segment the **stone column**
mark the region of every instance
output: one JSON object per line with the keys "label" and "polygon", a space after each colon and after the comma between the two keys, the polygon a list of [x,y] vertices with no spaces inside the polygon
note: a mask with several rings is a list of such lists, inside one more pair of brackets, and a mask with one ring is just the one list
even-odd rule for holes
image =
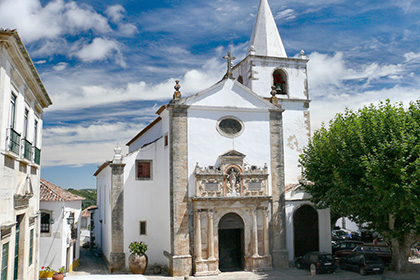
{"label": "stone column", "polygon": [[284,163],[283,132],[282,117],[283,110],[279,108],[278,109],[270,110],[270,128],[271,164],[272,188],[272,195],[273,199],[272,204],[271,234],[272,240],[271,240],[273,263],[274,268],[283,268],[288,267],[288,254],[286,240],[286,229],[285,206]]}
{"label": "stone column", "polygon": [[264,235],[263,239],[264,245],[264,254],[265,256],[269,255],[269,219],[268,214],[269,216],[268,210],[269,209],[265,208],[263,210],[262,208],[263,214],[263,229]]}
{"label": "stone column", "polygon": [[169,254],[169,269],[171,274],[175,277],[192,275],[192,259],[190,251],[189,213],[188,180],[188,161],[187,128],[187,112],[188,106],[176,104],[178,102],[171,102],[168,107],[169,112],[170,158],[170,222],[171,251]]}
{"label": "stone column", "polygon": [[118,144],[114,149],[115,153],[113,160],[109,165],[111,168],[111,226],[112,230],[111,243],[111,250],[109,264],[110,273],[125,270],[124,236],[124,169],[125,165],[122,161],[121,152],[121,148]]}
{"label": "stone column", "polygon": [[207,214],[208,214],[208,259],[211,260],[215,260],[214,251],[214,235],[213,216],[213,211],[211,210],[209,210]]}
{"label": "stone column", "polygon": [[253,209],[255,210],[252,210],[253,222],[253,241],[252,239],[253,245],[252,244],[253,251],[253,257],[257,257],[259,256],[258,251],[258,233],[257,216],[257,209]]}
{"label": "stone column", "polygon": [[195,213],[195,235],[194,242],[195,260],[198,261],[202,261],[202,250],[201,231],[201,214],[200,210],[197,210]]}

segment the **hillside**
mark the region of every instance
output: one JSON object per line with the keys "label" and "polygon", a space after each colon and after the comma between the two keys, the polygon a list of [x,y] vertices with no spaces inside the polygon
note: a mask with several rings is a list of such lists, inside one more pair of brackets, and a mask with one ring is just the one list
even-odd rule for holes
{"label": "hillside", "polygon": [[96,200],[97,194],[96,189],[76,189],[70,188],[66,190],[72,193],[86,198],[87,199],[82,202],[82,209],[84,209],[90,206],[95,205],[96,205]]}

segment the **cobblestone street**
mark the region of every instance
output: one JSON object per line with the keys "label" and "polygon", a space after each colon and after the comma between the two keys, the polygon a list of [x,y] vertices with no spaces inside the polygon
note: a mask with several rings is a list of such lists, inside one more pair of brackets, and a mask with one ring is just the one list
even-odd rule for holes
{"label": "cobblestone street", "polygon": [[299,280],[304,279],[337,280],[363,279],[374,280],[413,280],[420,279],[420,259],[412,259],[413,272],[409,274],[397,274],[392,271],[386,270],[383,275],[374,275],[362,276],[355,272],[345,271],[338,269],[335,274],[322,274],[312,277],[309,271],[305,270],[299,270],[295,268],[290,268],[261,272],[230,272],[222,273],[217,276],[207,276],[197,277],[191,276],[186,278],[182,277],[171,277],[167,275],[154,275],[149,272],[145,277],[129,274],[110,274],[101,256],[97,255],[93,251],[85,249],[81,249],[80,266],[74,272],[68,273],[66,279],[70,280],[117,279],[137,279],[160,280],[183,280],[185,279],[192,280],[272,280],[276,279],[289,280],[295,279]]}

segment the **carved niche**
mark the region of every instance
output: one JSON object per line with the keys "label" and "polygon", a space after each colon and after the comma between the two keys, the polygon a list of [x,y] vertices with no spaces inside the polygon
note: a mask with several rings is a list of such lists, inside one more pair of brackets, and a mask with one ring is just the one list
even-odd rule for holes
{"label": "carved niche", "polygon": [[196,197],[230,197],[253,196],[264,196],[268,195],[267,183],[268,177],[268,169],[266,164],[264,167],[250,166],[244,163],[245,155],[235,150],[232,150],[220,156],[221,163],[217,166],[200,167],[198,162],[195,169],[196,183]]}

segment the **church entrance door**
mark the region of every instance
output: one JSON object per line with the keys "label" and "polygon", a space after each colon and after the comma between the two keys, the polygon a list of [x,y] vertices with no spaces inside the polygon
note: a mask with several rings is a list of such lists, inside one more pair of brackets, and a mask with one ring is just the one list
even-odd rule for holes
{"label": "church entrance door", "polygon": [[308,205],[303,205],[296,210],[293,217],[294,233],[294,257],[302,256],[308,252],[313,251],[319,251],[319,234],[318,213],[312,206]]}
{"label": "church entrance door", "polygon": [[244,270],[244,224],[242,218],[238,215],[234,213],[228,213],[220,220],[218,228],[219,252],[219,268],[221,272]]}

